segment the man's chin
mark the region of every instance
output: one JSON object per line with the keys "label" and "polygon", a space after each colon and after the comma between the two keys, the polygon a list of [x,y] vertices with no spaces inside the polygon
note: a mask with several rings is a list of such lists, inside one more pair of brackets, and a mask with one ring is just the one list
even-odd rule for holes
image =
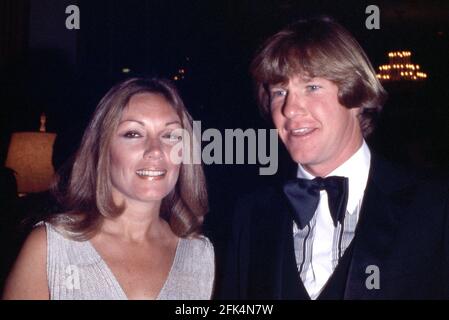
{"label": "man's chin", "polygon": [[293,161],[302,165],[306,165],[310,163],[313,163],[313,158],[310,153],[306,152],[303,150],[294,149],[290,150],[290,148],[288,151]]}

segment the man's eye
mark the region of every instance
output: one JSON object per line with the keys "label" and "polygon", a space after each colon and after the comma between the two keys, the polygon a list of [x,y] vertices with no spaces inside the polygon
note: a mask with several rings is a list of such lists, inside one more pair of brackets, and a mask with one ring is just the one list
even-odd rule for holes
{"label": "man's eye", "polygon": [[123,136],[126,138],[137,138],[141,137],[141,134],[135,131],[130,131],[126,132]]}
{"label": "man's eye", "polygon": [[271,91],[271,97],[274,98],[281,97],[285,97],[287,94],[287,90],[281,89],[275,89]]}
{"label": "man's eye", "polygon": [[317,85],[309,85],[305,88],[307,88],[307,91],[315,91],[319,89],[321,87]]}

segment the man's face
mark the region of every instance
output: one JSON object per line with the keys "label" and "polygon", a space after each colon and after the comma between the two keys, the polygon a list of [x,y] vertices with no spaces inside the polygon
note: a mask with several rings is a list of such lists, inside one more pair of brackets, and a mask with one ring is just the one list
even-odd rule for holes
{"label": "man's face", "polygon": [[362,135],[357,115],[360,108],[347,109],[338,102],[338,86],[326,79],[318,77],[309,79],[304,78],[298,75],[290,78],[287,84],[278,84],[270,86],[271,106],[271,115],[280,137],[294,161],[303,165],[306,170],[316,176],[325,176],[339,166],[354,154],[362,144]]}

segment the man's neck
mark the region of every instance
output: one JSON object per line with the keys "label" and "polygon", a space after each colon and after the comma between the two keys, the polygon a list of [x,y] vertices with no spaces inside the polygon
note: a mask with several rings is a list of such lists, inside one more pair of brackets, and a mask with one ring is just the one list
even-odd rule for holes
{"label": "man's neck", "polygon": [[361,139],[358,143],[353,146],[349,146],[348,151],[340,153],[340,157],[330,162],[314,165],[302,165],[302,167],[306,172],[315,177],[325,177],[327,176],[345,163],[357,153],[361,148],[365,140]]}

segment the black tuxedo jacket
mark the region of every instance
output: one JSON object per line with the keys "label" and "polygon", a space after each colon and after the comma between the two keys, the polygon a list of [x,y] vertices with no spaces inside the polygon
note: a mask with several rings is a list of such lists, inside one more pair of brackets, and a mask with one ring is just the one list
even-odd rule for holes
{"label": "black tuxedo jacket", "polygon": [[[389,163],[372,155],[370,171],[358,223],[352,245],[352,252],[347,269],[346,278],[341,299],[444,299],[449,297],[449,223],[448,219],[449,185],[444,181],[426,182],[394,167]],[[221,299],[300,299],[298,288],[299,277],[294,256],[292,226],[293,220],[287,200],[282,192],[281,185],[255,192],[255,193],[242,199],[237,206],[231,238],[228,247],[228,252],[216,298]],[[372,272],[367,266],[377,266],[379,271],[380,289],[365,285]]]}

